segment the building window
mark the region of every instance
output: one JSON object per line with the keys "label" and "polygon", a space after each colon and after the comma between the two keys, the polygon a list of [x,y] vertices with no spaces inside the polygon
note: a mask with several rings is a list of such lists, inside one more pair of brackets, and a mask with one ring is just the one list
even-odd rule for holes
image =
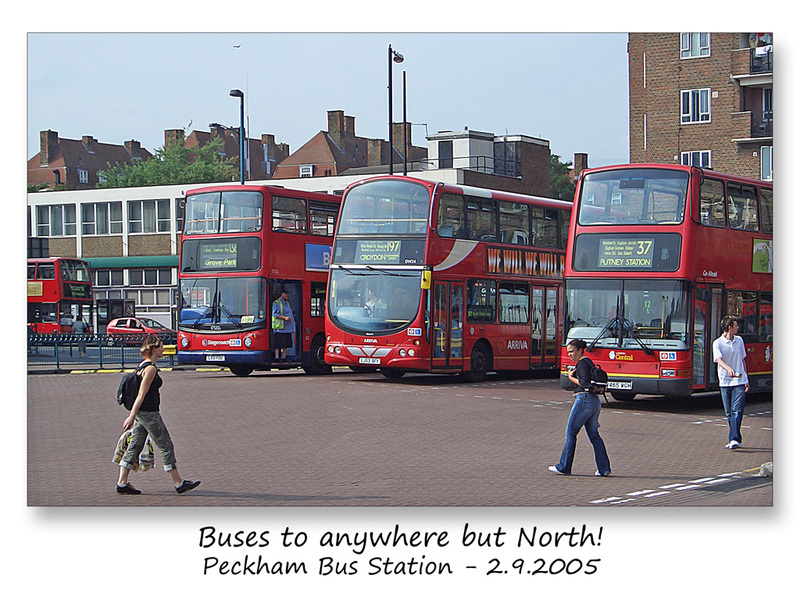
{"label": "building window", "polygon": [[147,268],[141,269],[131,268],[129,271],[129,285],[134,286],[140,286],[144,285],[149,286],[158,285],[160,286],[172,284],[172,268]]}
{"label": "building window", "polygon": [[123,230],[122,217],[122,202],[111,202],[109,203],[83,204],[81,207],[82,219],[82,235],[88,235],[121,234]]}
{"label": "building window", "polygon": [[710,56],[710,33],[681,33],[680,38],[681,45],[680,52],[681,59],[691,58],[706,57]]}
{"label": "building window", "polygon": [[79,179],[79,182],[83,184],[88,184],[89,182],[89,175],[88,170],[82,168],[78,168],[77,170]]}
{"label": "building window", "polygon": [[93,269],[92,271],[94,282],[94,286],[98,287],[119,286],[124,286],[123,273],[123,269]]}
{"label": "building window", "polygon": [[37,207],[37,237],[73,236],[76,235],[76,208],[74,204],[64,205],[41,206]]}
{"label": "building window", "polygon": [[439,167],[440,169],[451,168],[453,167],[453,140],[448,140],[438,142],[438,153]]}
{"label": "building window", "polygon": [[129,233],[145,233],[170,232],[170,211],[169,200],[163,199],[161,200],[152,200],[128,201],[128,209]]}
{"label": "building window", "polygon": [[708,122],[711,120],[710,109],[710,88],[697,89],[681,91],[681,123],[695,123]]}
{"label": "building window", "polygon": [[773,146],[762,146],[760,154],[761,156],[761,180],[772,181],[773,179]]}
{"label": "building window", "polygon": [[710,169],[711,167],[711,150],[704,151],[682,152],[681,155],[681,164],[691,166]]}
{"label": "building window", "polygon": [[313,177],[313,165],[301,165],[299,168],[301,178],[308,178]]}

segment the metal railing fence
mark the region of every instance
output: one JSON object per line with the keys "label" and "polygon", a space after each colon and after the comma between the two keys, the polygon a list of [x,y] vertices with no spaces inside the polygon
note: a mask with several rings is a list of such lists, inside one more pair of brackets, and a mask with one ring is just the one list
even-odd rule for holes
{"label": "metal railing fence", "polygon": [[[28,338],[27,361],[28,367],[43,366],[53,366],[57,369],[70,368],[130,368],[136,366],[142,359],[140,349],[145,334],[118,335],[102,334],[43,334],[29,333]],[[162,336],[166,350],[164,358],[158,363],[172,366],[176,365],[175,354],[176,334]]]}

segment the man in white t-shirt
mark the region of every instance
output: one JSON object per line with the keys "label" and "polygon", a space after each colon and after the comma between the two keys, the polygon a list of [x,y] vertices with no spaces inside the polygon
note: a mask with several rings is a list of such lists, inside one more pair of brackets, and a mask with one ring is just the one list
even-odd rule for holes
{"label": "man in white t-shirt", "polygon": [[720,388],[724,409],[729,425],[729,440],[725,447],[731,449],[736,449],[740,447],[742,442],[741,427],[746,394],[749,390],[749,381],[746,369],[746,350],[742,338],[736,335],[739,329],[739,317],[735,315],[726,315],[721,321],[721,328],[724,334],[713,342],[713,360],[717,364]]}

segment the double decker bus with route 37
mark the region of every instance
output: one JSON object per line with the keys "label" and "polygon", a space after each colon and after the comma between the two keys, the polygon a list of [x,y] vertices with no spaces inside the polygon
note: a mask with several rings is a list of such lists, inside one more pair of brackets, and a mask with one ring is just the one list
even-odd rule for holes
{"label": "double decker bus with route 37", "polygon": [[[576,337],[588,342],[587,355],[609,373],[608,390],[616,400],[631,400],[642,394],[681,398],[718,389],[717,369],[712,356],[712,342],[721,335],[720,320],[730,313],[740,317],[739,334],[745,342],[751,393],[772,391],[773,330],[772,245],[773,216],[772,183],[687,166],[655,164],[634,164],[583,170],[577,187],[569,237],[565,285],[565,344]],[[566,370],[570,365],[563,347],[561,384],[567,386]]]}
{"label": "double decker bus with route 37", "polygon": [[493,190],[423,180],[404,176],[383,176],[356,182],[345,191],[332,257],[326,315],[326,363],[360,369],[378,369],[388,378],[397,378],[408,372],[463,374],[469,381],[482,381],[490,371],[525,371],[557,368],[561,339],[562,289],[570,202]]}

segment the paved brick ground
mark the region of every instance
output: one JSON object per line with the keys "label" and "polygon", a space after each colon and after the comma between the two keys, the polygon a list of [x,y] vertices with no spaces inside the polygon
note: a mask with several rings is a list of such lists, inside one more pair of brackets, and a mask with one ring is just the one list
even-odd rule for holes
{"label": "paved brick ground", "polygon": [[773,495],[772,479],[754,478],[760,465],[772,459],[772,403],[764,400],[750,401],[744,423],[745,449],[733,452],[725,450],[726,426],[718,396],[681,403],[652,398],[627,403],[611,402],[603,407],[601,432],[608,446],[614,475],[597,479],[590,443],[581,433],[572,477],[560,477],[546,471],[558,458],[572,397],[552,379],[492,379],[480,384],[465,384],[448,377],[418,376],[391,382],[378,375],[338,371],[331,376],[309,377],[298,370],[256,374],[240,379],[224,371],[176,370],[163,372],[162,412],[175,443],[181,475],[204,482],[195,491],[178,497],[159,464],[154,471],[133,475],[131,480],[145,492],[135,498],[114,494],[115,466],[110,462],[125,412],[113,401],[120,373],[28,374],[28,504],[32,506],[463,506],[771,506]]}

